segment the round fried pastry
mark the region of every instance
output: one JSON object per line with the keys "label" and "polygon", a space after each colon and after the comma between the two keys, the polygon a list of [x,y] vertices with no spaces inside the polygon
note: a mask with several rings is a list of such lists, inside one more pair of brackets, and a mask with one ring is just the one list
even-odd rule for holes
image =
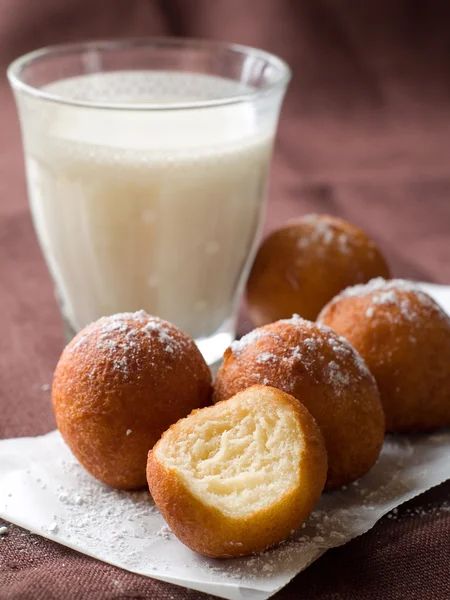
{"label": "round fried pastry", "polygon": [[78,460],[94,477],[115,488],[128,489],[143,487],[146,483],[146,464],[148,451],[170,425],[196,408],[209,405],[211,396],[211,377],[209,369],[192,339],[172,324],[140,311],[136,313],[124,313],[102,318],[83,329],[65,348],[54,373],[52,398],[57,424],[64,439]]}
{"label": "round fried pastry", "polygon": [[292,397],[279,390],[263,386],[255,386],[238,394],[229,400],[194,412],[171,427],[149,453],[147,475],[150,491],[158,508],[178,538],[191,549],[203,555],[221,558],[243,556],[261,551],[284,540],[306,520],[320,496],[326,479],[327,457],[322,435],[315,421],[305,407]]}
{"label": "round fried pastry", "polygon": [[328,304],[320,314],[319,321],[329,326],[347,339],[361,353],[377,382],[386,417],[387,431],[398,432],[429,430],[450,425],[450,319],[429,295],[410,282],[402,280],[386,281],[378,277],[366,285],[356,286],[346,290]]}
{"label": "round fried pastry", "polygon": [[327,328],[294,316],[291,320],[282,320],[254,330],[232,345],[225,353],[223,364],[218,373],[214,385],[213,401],[225,400],[240,391],[256,383],[273,386],[291,394],[305,406],[316,420],[323,434],[328,452],[328,472],[326,488],[333,489],[349,483],[363,476],[377,460],[384,438],[384,417],[375,381],[361,357],[348,342]]}
{"label": "round fried pastry", "polygon": [[320,311],[335,295],[348,286],[368,281],[377,276],[389,277],[389,269],[380,251],[373,240],[355,226],[337,217],[311,214],[289,222],[266,238],[259,249],[252,268],[247,285],[247,300],[250,318],[256,327],[284,318],[288,318],[296,312],[306,319],[315,320]]}

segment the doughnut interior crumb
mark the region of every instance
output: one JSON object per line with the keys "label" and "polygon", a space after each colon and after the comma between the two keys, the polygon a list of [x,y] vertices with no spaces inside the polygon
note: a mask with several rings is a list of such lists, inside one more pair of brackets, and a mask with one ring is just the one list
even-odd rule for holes
{"label": "doughnut interior crumb", "polygon": [[262,509],[275,503],[288,491],[300,485],[299,457],[305,442],[297,417],[290,406],[274,402],[270,390],[258,390],[258,402],[254,402],[251,394],[242,395],[239,404],[223,402],[205,410],[198,411],[170,428],[155,449],[156,458],[168,469],[175,469],[190,493],[204,503],[215,507],[227,516],[238,518]]}

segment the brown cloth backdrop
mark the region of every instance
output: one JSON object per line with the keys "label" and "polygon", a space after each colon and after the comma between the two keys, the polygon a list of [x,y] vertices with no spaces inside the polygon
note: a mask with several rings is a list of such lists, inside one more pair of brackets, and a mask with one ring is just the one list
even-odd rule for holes
{"label": "brown cloth backdrop", "polygon": [[[258,46],[276,52],[291,64],[294,76],[284,107],[274,165],[267,227],[272,228],[287,218],[312,210],[338,214],[359,224],[373,234],[387,253],[396,275],[450,284],[450,4],[443,0],[152,0],[0,0],[0,67],[2,72],[10,60],[29,50],[52,43],[102,37],[138,35],[176,35],[213,38]],[[28,210],[17,119],[5,76],[0,76],[0,438],[42,434],[54,428],[47,387],[63,343],[61,325],[49,279],[34,235]],[[276,599],[323,600],[432,600],[450,599],[450,519],[448,482],[400,509],[396,519],[383,519],[372,531],[344,546],[329,552],[278,594]],[[194,600],[207,596],[118,570],[11,526],[0,540],[0,600],[107,599],[150,598]],[[249,326],[243,316],[241,331]]]}

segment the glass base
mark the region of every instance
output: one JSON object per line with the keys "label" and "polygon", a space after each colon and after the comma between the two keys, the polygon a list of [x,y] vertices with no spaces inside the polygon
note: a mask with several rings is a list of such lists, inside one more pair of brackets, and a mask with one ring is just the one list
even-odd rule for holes
{"label": "glass base", "polygon": [[[235,339],[235,320],[231,318],[225,321],[218,330],[208,337],[202,337],[194,340],[214,376],[217,371],[221,363],[223,355],[225,351]],[[63,316],[64,335],[68,344],[77,333],[73,328],[67,319]]]}
{"label": "glass base", "polygon": [[225,321],[218,330],[211,335],[211,336],[195,339],[195,342],[211,370],[214,376],[221,363],[223,355],[225,351],[235,339],[235,324],[234,319],[230,318]]}

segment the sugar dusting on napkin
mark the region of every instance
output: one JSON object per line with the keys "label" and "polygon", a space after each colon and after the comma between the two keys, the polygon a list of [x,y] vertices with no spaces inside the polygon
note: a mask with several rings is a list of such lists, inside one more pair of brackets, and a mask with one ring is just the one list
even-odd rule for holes
{"label": "sugar dusting on napkin", "polygon": [[370,529],[379,518],[403,502],[450,478],[450,432],[411,436],[390,436],[386,441],[379,461],[366,477],[344,489],[323,495],[316,509],[304,526],[283,544],[260,555],[239,559],[219,560],[207,559],[192,552],[177,540],[154,506],[148,492],[128,492],[112,490],[93,479],[75,460],[56,431],[41,437],[0,441],[0,517],[101,560],[135,572],[234,600],[245,598],[261,599],[269,597],[329,548],[338,546]]}

